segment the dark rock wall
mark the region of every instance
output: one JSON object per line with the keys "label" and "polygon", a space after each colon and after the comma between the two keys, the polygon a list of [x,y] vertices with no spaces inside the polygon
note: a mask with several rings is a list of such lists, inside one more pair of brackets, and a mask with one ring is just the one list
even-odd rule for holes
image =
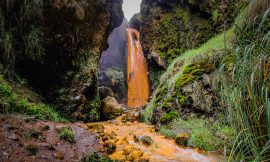
{"label": "dark rock wall", "polygon": [[[0,17],[5,17],[0,21],[4,23],[3,28],[7,34],[1,36],[1,40],[9,38],[12,51],[12,55],[10,55],[6,44],[1,41],[0,47],[2,62],[8,68],[20,74],[28,80],[29,84],[33,87],[53,103],[57,103],[61,110],[65,110],[65,115],[75,111],[74,117],[87,120],[95,120],[99,118],[98,115],[99,110],[95,110],[95,117],[91,116],[92,107],[98,109],[99,105],[97,89],[97,72],[98,62],[102,52],[107,47],[107,38],[109,34],[113,29],[121,24],[123,19],[122,0],[112,0],[108,1],[100,0],[75,0],[71,1],[51,0],[46,1],[24,0],[20,1],[17,0],[13,1],[0,1],[1,12]],[[39,56],[35,57],[38,52]]]}

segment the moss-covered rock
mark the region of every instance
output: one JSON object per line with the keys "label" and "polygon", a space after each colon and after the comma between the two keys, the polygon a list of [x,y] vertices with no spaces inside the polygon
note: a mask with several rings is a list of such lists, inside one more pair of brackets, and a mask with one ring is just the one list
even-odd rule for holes
{"label": "moss-covered rock", "polygon": [[[168,66],[173,60],[184,53],[185,51],[196,48],[217,34],[224,31],[224,26],[227,30],[230,27],[240,10],[244,5],[244,0],[238,1],[224,1],[226,0],[219,1],[205,0],[201,1],[193,0],[186,0],[182,1],[178,0],[163,1],[157,0],[143,0],[141,7],[141,41],[144,52],[150,59],[151,52],[154,51],[165,61]],[[156,64],[149,60],[150,66],[150,78],[160,76],[159,74],[162,69],[158,68]],[[155,80],[151,80],[151,84],[155,90],[157,86]]]}
{"label": "moss-covered rock", "polygon": [[[161,76],[159,85],[154,92],[151,101],[147,106],[143,114],[145,121],[155,124],[157,129],[158,129],[164,134],[169,137],[174,138],[180,133],[187,132],[190,134],[188,139],[184,143],[180,142],[183,145],[193,146],[209,150],[216,149],[222,149],[222,142],[213,143],[206,138],[201,138],[203,135],[211,137],[212,139],[221,140],[216,134],[212,135],[208,133],[216,131],[209,127],[205,132],[200,125],[196,131],[192,124],[190,128],[182,129],[181,123],[185,124],[186,123],[199,120],[209,123],[213,122],[220,126],[216,130],[220,131],[227,125],[223,123],[225,120],[225,114],[224,116],[225,109],[220,102],[220,98],[216,92],[212,84],[216,76],[216,70],[220,63],[221,57],[225,49],[224,38],[226,38],[226,47],[230,44],[234,37],[233,29],[228,31],[213,38],[199,48],[185,52],[182,56],[177,57],[167,69],[165,73]],[[226,54],[231,50],[226,48]],[[196,138],[200,136],[201,140]],[[233,137],[229,137],[231,141]],[[194,130],[188,130],[194,128]]]}

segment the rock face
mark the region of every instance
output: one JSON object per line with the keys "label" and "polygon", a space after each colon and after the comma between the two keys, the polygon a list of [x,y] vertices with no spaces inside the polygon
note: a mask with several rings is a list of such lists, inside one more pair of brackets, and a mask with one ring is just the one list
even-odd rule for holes
{"label": "rock face", "polygon": [[107,119],[112,119],[116,117],[121,115],[122,113],[122,106],[117,102],[115,98],[111,97],[107,97],[103,100],[102,101],[102,115]]}
{"label": "rock face", "polygon": [[[224,31],[224,27],[228,29],[231,25],[238,13],[242,5],[242,1],[229,1],[223,0],[219,1],[205,0],[200,1],[194,0],[171,0],[167,1],[163,0],[143,0],[141,7],[141,24],[140,29],[142,46],[145,53],[150,58],[153,51],[159,55],[165,62],[168,65],[178,56],[184,53],[186,50],[195,48],[205,42],[216,34]],[[156,78],[162,69],[156,67],[155,62],[149,60],[150,64],[150,78]],[[155,79],[151,79],[152,85],[155,84]]]}
{"label": "rock face", "polygon": [[135,14],[134,15],[130,20],[129,23],[130,27],[135,29],[139,31],[140,31],[141,19],[141,14],[139,13]]}
{"label": "rock face", "polygon": [[109,47],[102,54],[101,58],[99,62],[99,69],[100,73],[99,78],[99,87],[105,86],[106,87],[110,88],[114,93],[117,100],[122,103],[125,103],[126,93],[127,93],[126,76],[126,41],[127,43],[126,34],[126,28],[130,27],[129,26],[128,23],[126,19],[124,19],[123,23],[118,27],[114,29],[114,30],[109,37],[108,41]]}
{"label": "rock face", "polygon": [[[27,0],[29,1],[10,1],[7,3],[3,1],[0,2],[1,14],[1,27],[0,38],[8,40],[5,45],[2,41],[0,45],[0,53],[1,62],[8,68],[20,74],[27,79],[32,86],[48,99],[58,98],[50,101],[57,103],[65,113],[79,119],[88,120],[97,120],[99,117],[99,112],[100,102],[98,98],[97,81],[97,69],[100,56],[106,45],[107,38],[109,34],[113,29],[121,24],[123,19],[122,0],[111,0],[107,1],[101,0],[87,0],[57,1],[53,0],[43,1]],[[10,48],[7,50],[7,43]]]}

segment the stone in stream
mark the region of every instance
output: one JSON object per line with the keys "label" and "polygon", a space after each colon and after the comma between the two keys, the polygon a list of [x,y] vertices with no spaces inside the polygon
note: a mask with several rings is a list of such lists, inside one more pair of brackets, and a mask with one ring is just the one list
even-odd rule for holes
{"label": "stone in stream", "polygon": [[140,141],[144,144],[148,146],[153,144],[153,141],[151,137],[149,136],[142,136]]}
{"label": "stone in stream", "polygon": [[122,108],[121,104],[119,104],[115,98],[109,96],[107,97],[106,98],[102,100],[102,113],[104,117],[104,118],[108,119],[112,119],[117,117],[118,116],[122,115]]}
{"label": "stone in stream", "polygon": [[109,154],[113,154],[116,150],[116,144],[115,144],[112,142],[105,142],[103,146],[105,150],[106,153]]}
{"label": "stone in stream", "polygon": [[187,146],[188,145],[189,135],[188,133],[180,133],[180,135],[179,133],[175,139],[175,141],[178,145],[183,146]]}

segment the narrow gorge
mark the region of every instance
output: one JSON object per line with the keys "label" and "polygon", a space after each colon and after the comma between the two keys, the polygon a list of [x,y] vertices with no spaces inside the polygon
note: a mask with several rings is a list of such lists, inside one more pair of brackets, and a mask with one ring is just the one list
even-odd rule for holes
{"label": "narrow gorge", "polygon": [[270,0],[96,0],[1,0],[0,5],[0,161],[7,162],[35,161],[40,162],[47,161],[114,162],[118,161],[143,162],[206,162],[269,161],[270,125],[269,64],[270,52]]}

